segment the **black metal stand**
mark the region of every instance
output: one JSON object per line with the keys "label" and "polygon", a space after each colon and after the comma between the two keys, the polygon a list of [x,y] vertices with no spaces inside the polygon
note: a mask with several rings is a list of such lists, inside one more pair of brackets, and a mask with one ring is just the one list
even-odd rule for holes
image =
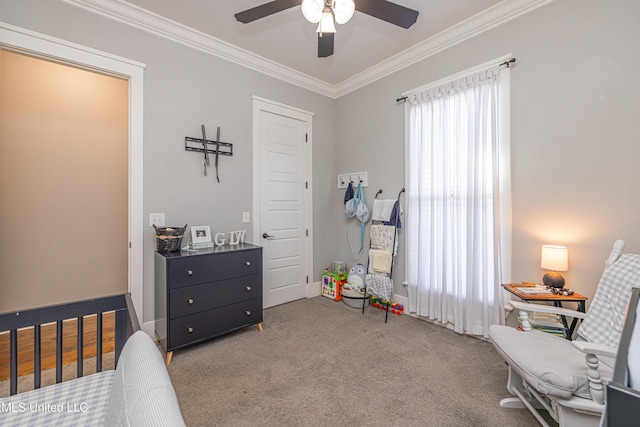
{"label": "black metal stand", "polygon": [[[402,188],[398,194],[397,200],[398,208],[396,212],[395,225],[396,229],[394,234],[394,238],[392,246],[392,255],[395,250],[395,246],[397,237],[397,231],[398,227],[397,226],[400,216],[400,198],[401,194],[405,192],[405,188]],[[391,301],[387,301],[387,304],[384,304],[386,313],[385,314],[385,323],[387,323],[389,310],[391,305]],[[389,274],[389,278],[393,277],[392,276],[393,268],[393,262],[392,262]],[[382,192],[381,188],[376,194],[374,198],[375,200]],[[362,310],[364,314],[364,311],[366,299],[363,303],[363,308]],[[367,263],[367,272],[369,269],[369,260]],[[371,247],[371,241],[370,243],[370,249]]]}

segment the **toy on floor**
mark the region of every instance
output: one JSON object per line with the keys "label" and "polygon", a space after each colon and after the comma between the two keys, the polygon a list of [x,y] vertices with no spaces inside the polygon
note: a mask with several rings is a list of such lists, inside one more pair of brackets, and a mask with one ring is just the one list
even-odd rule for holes
{"label": "toy on floor", "polygon": [[389,303],[388,301],[372,296],[371,301],[371,305],[374,307],[385,310],[389,307],[389,312],[399,315],[403,314],[404,308],[402,304],[396,303]]}
{"label": "toy on floor", "polygon": [[353,267],[351,268],[347,277],[347,283],[345,284],[345,288],[348,289],[359,291],[362,293],[364,292],[365,284],[366,273],[366,269],[364,265],[358,263]]}
{"label": "toy on floor", "polygon": [[347,274],[348,272],[346,263],[341,261],[334,261],[331,265],[329,271],[333,273],[342,274]]}
{"label": "toy on floor", "polygon": [[342,300],[342,288],[347,282],[347,273],[339,273],[331,272],[327,269],[325,269],[325,273],[322,277],[322,287],[321,294],[326,297],[333,299],[337,301]]}

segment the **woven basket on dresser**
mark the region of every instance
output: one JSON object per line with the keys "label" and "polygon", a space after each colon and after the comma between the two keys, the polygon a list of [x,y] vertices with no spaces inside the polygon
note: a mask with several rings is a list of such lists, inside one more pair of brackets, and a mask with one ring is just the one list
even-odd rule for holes
{"label": "woven basket on dresser", "polygon": [[181,249],[181,245],[187,225],[182,228],[176,227],[157,227],[153,225],[156,232],[156,237],[157,251],[162,253],[169,252],[178,251]]}

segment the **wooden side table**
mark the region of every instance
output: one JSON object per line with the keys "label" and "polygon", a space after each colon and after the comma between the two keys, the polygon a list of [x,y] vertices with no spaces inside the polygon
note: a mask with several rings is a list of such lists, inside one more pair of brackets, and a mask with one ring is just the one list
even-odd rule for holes
{"label": "wooden side table", "polygon": [[[537,302],[547,302],[552,304],[557,307],[562,307],[562,302],[573,302],[577,303],[577,311],[585,313],[587,297],[576,292],[572,295],[542,294],[530,294],[519,291],[517,288],[528,286],[521,284],[502,284],[503,288],[523,301],[528,303]],[[578,319],[574,318],[570,326],[569,326],[565,316],[561,315],[561,319],[565,328],[568,330],[566,339],[571,339],[577,325]]]}

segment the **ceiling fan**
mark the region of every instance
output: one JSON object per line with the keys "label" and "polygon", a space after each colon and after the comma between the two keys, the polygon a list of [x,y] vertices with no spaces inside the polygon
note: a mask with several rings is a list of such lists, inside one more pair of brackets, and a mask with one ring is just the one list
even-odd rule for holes
{"label": "ceiling fan", "polygon": [[249,23],[284,10],[300,5],[305,18],[313,23],[318,23],[318,57],[328,57],[334,53],[334,35],[336,31],[334,23],[344,24],[351,18],[355,10],[406,29],[410,27],[416,22],[419,12],[386,0],[275,0],[235,14],[237,21],[244,23]]}

